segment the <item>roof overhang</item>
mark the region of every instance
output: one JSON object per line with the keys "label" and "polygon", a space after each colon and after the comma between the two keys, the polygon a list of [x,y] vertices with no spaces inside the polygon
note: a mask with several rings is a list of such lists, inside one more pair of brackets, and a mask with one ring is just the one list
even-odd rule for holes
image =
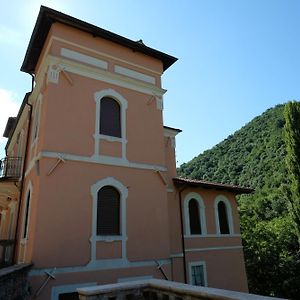
{"label": "roof overhang", "polygon": [[164,130],[164,135],[166,136],[175,137],[177,134],[182,132],[182,130],[180,129],[170,127],[166,126],[163,126]]}
{"label": "roof overhang", "polygon": [[146,46],[140,41],[136,42],[96,26],[62,13],[44,6],[41,6],[39,14],[29,43],[23,63],[21,67],[21,71],[32,74],[34,71],[43,48],[47,36],[52,24],[56,22],[75,28],[88,33],[95,37],[99,37],[108,40],[142,53],[162,61],[164,71],[178,60],[174,57],[167,54]]}
{"label": "roof overhang", "polygon": [[232,192],[235,194],[249,194],[255,191],[254,190],[254,189],[247,187],[243,187],[235,185],[224,184],[220,183],[211,182],[203,180],[197,180],[178,177],[173,178],[173,180],[174,186],[180,186],[180,187],[184,186],[191,187],[199,187],[207,189],[221,190],[226,191]]}

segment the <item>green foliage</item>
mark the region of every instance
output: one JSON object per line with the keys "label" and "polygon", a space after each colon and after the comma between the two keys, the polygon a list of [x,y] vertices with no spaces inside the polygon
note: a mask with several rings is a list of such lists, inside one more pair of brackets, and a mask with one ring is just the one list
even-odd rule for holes
{"label": "green foliage", "polygon": [[265,295],[269,295],[294,299],[300,298],[300,259],[297,246],[297,238],[289,212],[291,195],[290,188],[291,184],[287,175],[288,171],[285,162],[287,151],[284,138],[285,119],[284,114],[284,105],[278,105],[257,117],[220,143],[196,157],[188,163],[184,163],[178,170],[178,175],[196,179],[204,179],[212,181],[253,187],[256,191],[249,195],[240,195],[238,201],[247,273],[250,292]]}
{"label": "green foliage", "polygon": [[300,102],[288,102],[285,107],[284,114],[286,123],[284,129],[285,127],[285,139],[287,151],[286,161],[290,183],[290,195],[289,199],[291,204],[290,208],[291,215],[293,219],[295,226],[299,242],[300,242]]}

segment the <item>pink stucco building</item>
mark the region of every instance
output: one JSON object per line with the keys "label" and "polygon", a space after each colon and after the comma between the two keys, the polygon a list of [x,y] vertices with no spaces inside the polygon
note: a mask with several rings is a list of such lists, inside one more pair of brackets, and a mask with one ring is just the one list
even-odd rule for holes
{"label": "pink stucco building", "polygon": [[[8,139],[6,149],[7,157],[1,163],[0,196],[0,209],[1,213],[0,234],[2,257],[2,264],[32,262],[33,266],[29,274],[33,294],[39,299],[76,299],[75,291],[77,287],[119,282],[140,278],[157,278],[240,291],[248,291],[235,195],[252,192],[248,188],[180,178],[176,178],[175,153],[175,137],[181,130],[163,126],[163,96],[165,91],[161,85],[161,76],[177,59],[147,46],[141,41],[133,41],[46,7],[41,8],[21,69],[31,75],[33,80],[32,91],[26,94],[17,117],[9,119],[4,134]],[[47,272],[53,275],[43,288],[39,289],[48,277]]]}

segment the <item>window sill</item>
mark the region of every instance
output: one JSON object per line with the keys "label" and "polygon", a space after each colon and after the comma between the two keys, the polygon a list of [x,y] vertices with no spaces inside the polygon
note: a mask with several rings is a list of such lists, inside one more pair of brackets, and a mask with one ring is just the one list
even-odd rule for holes
{"label": "window sill", "polygon": [[207,238],[214,237],[218,238],[225,237],[239,237],[242,235],[240,234],[221,234],[217,233],[219,234],[209,234],[193,235],[184,235],[184,238]]}
{"label": "window sill", "polygon": [[124,238],[121,236],[97,236],[95,239],[95,241],[111,242],[118,241],[120,241]]}

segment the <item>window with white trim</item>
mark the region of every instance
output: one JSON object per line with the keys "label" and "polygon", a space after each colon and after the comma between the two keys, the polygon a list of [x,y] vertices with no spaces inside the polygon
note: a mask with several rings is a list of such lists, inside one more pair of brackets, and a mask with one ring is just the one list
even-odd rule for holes
{"label": "window with white trim", "polygon": [[193,262],[189,263],[189,280],[190,284],[197,286],[207,286],[207,282],[206,265],[204,261],[200,261],[202,262]]}
{"label": "window with white trim", "polygon": [[185,230],[185,234],[188,235],[203,235],[207,233],[206,229],[205,206],[203,200],[199,194],[192,192],[185,197],[184,202],[184,208]]}
{"label": "window with white trim", "polygon": [[32,132],[32,142],[36,141],[37,137],[38,137],[39,129],[40,118],[41,104],[42,97],[40,94],[35,104],[34,113],[33,121]]}
{"label": "window with white trim", "polygon": [[121,235],[120,220],[120,194],[118,190],[112,186],[103,186],[98,192],[97,197],[98,195],[97,204],[97,235],[103,236],[112,235]]}
{"label": "window with white trim", "polygon": [[100,134],[116,137],[121,137],[121,117],[120,112],[121,114],[120,104],[114,99],[110,97],[103,97],[100,101],[100,126],[99,130]]}
{"label": "window with white trim", "polygon": [[28,234],[29,216],[30,211],[31,193],[31,189],[29,189],[26,196],[25,208],[24,209],[23,222],[22,235],[22,239],[24,239],[24,240],[28,238]]}
{"label": "window with white trim", "polygon": [[112,89],[106,89],[99,91],[94,94],[94,99],[96,103],[96,115],[95,132],[94,136],[95,144],[94,155],[96,156],[101,155],[101,141],[104,140],[111,142],[117,142],[121,144],[122,148],[122,159],[126,159],[126,146],[127,142],[126,135],[126,112],[128,105],[128,101],[119,93]]}
{"label": "window with white trim", "polygon": [[233,227],[232,210],[231,205],[228,199],[224,196],[218,196],[215,201],[215,213],[217,232],[219,234],[233,234]]}

